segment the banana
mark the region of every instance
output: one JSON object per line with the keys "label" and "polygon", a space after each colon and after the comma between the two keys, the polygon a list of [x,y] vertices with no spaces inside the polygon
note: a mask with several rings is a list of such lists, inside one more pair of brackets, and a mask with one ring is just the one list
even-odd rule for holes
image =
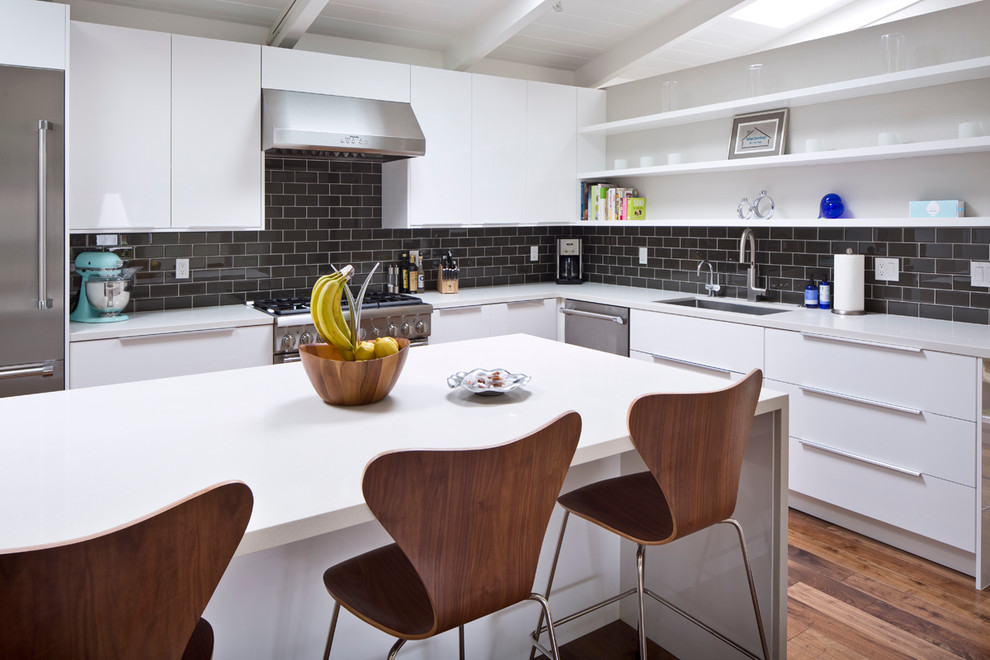
{"label": "banana", "polygon": [[317,331],[326,341],[328,334],[325,323],[323,322],[324,316],[322,308],[322,292],[333,280],[339,278],[339,274],[335,273],[332,275],[327,275],[320,277],[314,285],[311,297],[311,315]]}
{"label": "banana", "polygon": [[311,297],[311,314],[317,331],[325,341],[335,346],[347,360],[354,360],[354,344],[352,340],[351,331],[344,317],[341,302],[345,287],[354,270],[352,266],[348,265],[332,274],[321,276],[313,286]]}

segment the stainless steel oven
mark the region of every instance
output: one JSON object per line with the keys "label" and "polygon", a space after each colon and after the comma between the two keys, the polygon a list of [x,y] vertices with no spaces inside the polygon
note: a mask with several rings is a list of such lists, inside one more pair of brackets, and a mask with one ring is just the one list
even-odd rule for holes
{"label": "stainless steel oven", "polygon": [[564,342],[625,356],[629,356],[629,308],[600,304],[567,300],[561,311],[564,316]]}
{"label": "stainless steel oven", "polygon": [[[372,339],[382,336],[404,337],[410,340],[412,346],[427,345],[430,336],[432,306],[416,296],[367,291],[362,308],[359,335],[360,339]],[[273,344],[273,364],[299,361],[299,345],[324,341],[317,332],[312,321],[308,298],[284,298],[252,301],[247,304],[273,316],[275,328]]]}

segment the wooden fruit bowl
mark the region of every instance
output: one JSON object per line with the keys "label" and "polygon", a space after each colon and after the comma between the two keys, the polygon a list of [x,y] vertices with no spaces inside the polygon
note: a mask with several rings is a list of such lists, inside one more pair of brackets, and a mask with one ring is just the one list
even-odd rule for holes
{"label": "wooden fruit bowl", "polygon": [[407,357],[410,341],[404,338],[397,338],[399,353],[383,358],[363,361],[345,361],[336,347],[328,344],[307,344],[300,347],[300,358],[309,379],[317,393],[326,403],[334,405],[364,405],[379,401],[387,396],[397,382]]}

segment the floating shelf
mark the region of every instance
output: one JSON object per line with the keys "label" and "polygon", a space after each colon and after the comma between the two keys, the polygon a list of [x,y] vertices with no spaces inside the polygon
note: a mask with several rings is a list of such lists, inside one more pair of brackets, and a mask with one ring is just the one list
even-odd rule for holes
{"label": "floating shelf", "polygon": [[832,83],[655,114],[586,126],[579,129],[579,134],[590,135],[602,134],[611,135],[686,124],[715,119],[730,118],[743,113],[764,111],[784,107],[799,107],[813,104],[845,100],[884,93],[889,93],[990,77],[990,56],[971,59]]}
{"label": "floating shelf", "polygon": [[800,219],[774,217],[766,221],[753,218],[744,220],[735,217],[731,218],[687,219],[649,219],[641,221],[577,221],[571,225],[594,227],[650,227],[654,226],[673,227],[736,227],[740,228],[779,227],[822,228],[827,227],[857,228],[862,227],[874,228],[895,227],[920,228],[954,228],[983,227],[990,226],[990,217],[930,218],[848,218],[828,219],[824,218]]}
{"label": "floating shelf", "polygon": [[640,176],[656,176],[693,173],[707,173],[797,166],[844,163],[980,152],[990,150],[990,136],[973,138],[959,138],[883,146],[877,146],[740,159],[711,161],[580,173],[578,178],[583,180],[606,179]]}

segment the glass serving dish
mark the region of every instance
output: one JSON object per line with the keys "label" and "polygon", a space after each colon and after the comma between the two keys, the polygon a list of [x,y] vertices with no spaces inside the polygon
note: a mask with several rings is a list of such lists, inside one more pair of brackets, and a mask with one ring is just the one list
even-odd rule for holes
{"label": "glass serving dish", "polygon": [[514,374],[503,368],[496,369],[477,369],[467,372],[458,372],[448,377],[447,382],[450,388],[463,388],[475,394],[485,396],[500,395],[514,390],[526,384],[531,380],[530,376],[523,374]]}

